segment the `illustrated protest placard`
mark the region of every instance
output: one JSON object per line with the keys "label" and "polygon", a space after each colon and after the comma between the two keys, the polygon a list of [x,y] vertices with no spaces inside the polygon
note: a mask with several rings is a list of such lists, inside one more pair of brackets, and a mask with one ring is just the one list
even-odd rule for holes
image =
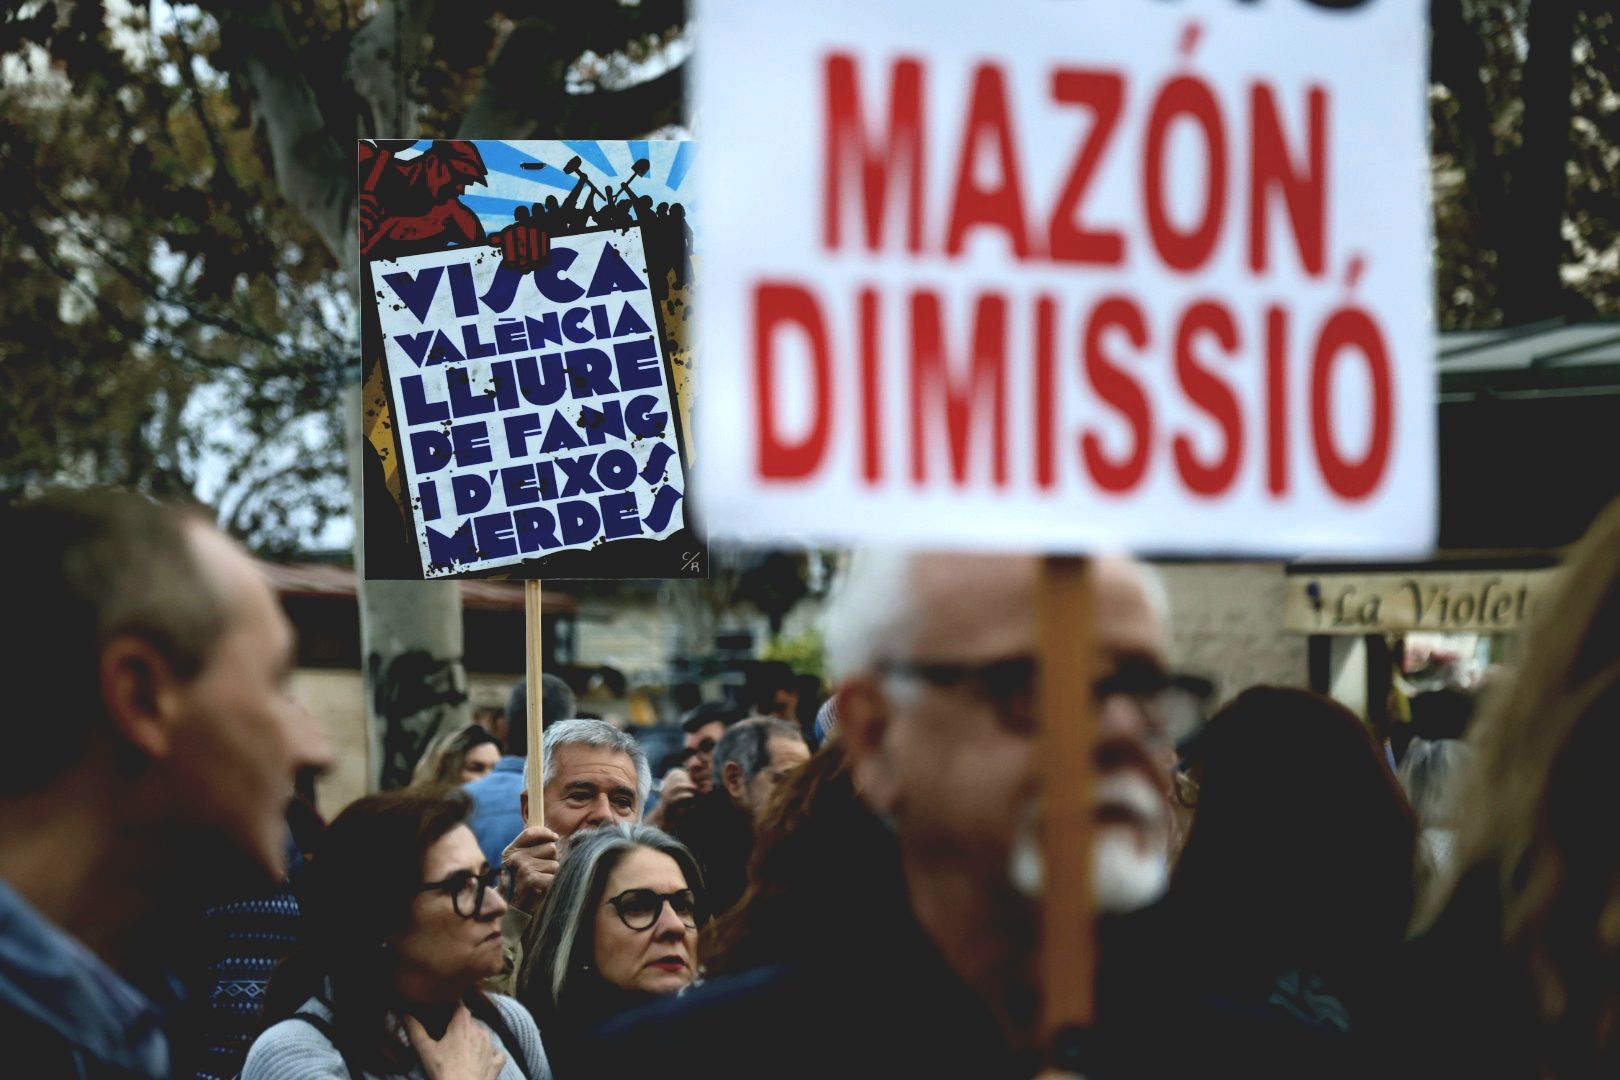
{"label": "illustrated protest placard", "polygon": [[[379,459],[389,458],[416,576],[437,577],[516,570],[521,576],[702,576],[707,565],[686,509],[688,476],[681,388],[674,374],[686,344],[667,324],[685,324],[689,267],[684,208],[655,205],[647,180],[655,157],[668,166],[676,159],[649,144],[607,144],[635,157],[616,189],[607,150],[595,143],[599,180],[573,144],[464,143],[430,145],[406,161],[425,161],[417,206],[395,194],[392,214],[362,211],[370,344],[375,366],[368,411]],[[570,192],[515,204],[467,191],[474,155],[491,187],[495,162],[538,174]],[[559,147],[570,152],[560,167],[547,163]],[[428,201],[437,168],[438,202]]]}
{"label": "illustrated protest placard", "polygon": [[1436,466],[1423,5],[1356,0],[1006,0],[993,13],[971,0],[831,0],[813,7],[707,0],[697,47],[727,62],[700,68],[696,104],[709,138],[708,199],[727,203],[706,234],[704,349],[715,365],[700,422],[706,520],[718,532],[759,542],[883,542],[1072,552],[1104,546],[1243,554],[1393,554],[1426,551],[1435,536]]}

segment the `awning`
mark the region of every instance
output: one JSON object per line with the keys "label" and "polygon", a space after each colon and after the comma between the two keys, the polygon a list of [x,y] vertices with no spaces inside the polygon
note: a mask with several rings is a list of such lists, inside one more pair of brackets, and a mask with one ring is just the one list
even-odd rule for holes
{"label": "awning", "polygon": [[1437,351],[1439,379],[1440,521],[1439,545],[1443,550],[1475,549],[1543,550],[1561,548],[1577,540],[1603,506],[1620,496],[1620,320],[1596,320],[1578,323],[1555,320],[1508,329],[1440,334]]}

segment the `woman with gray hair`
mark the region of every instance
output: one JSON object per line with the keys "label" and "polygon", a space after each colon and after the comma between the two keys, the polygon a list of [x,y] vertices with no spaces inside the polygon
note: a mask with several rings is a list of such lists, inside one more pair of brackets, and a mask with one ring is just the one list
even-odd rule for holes
{"label": "woman with gray hair", "polygon": [[540,913],[525,936],[523,962],[516,981],[516,994],[542,1029],[553,1075],[561,1080],[592,1075],[590,1062],[579,1058],[579,1050],[590,1032],[619,1013],[684,989],[697,975],[697,933],[707,917],[699,868],[689,849],[658,829],[646,825],[621,823],[586,830],[573,837]]}

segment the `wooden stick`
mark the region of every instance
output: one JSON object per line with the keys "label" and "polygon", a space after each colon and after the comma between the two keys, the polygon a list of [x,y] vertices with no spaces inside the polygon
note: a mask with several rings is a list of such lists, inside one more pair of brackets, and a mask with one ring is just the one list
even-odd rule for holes
{"label": "wooden stick", "polygon": [[527,826],[544,826],[543,777],[544,773],[542,685],[543,662],[542,581],[528,578],[525,582],[525,635],[527,687],[527,783],[528,807]]}
{"label": "wooden stick", "polygon": [[1041,945],[1043,1042],[1049,1046],[1061,1031],[1090,1025],[1094,1016],[1095,944],[1093,922],[1091,848],[1094,826],[1093,791],[1095,780],[1092,686],[1095,662],[1092,583],[1086,560],[1074,556],[1051,556],[1043,561],[1038,604],[1039,688],[1042,718],[1039,740],[1042,774],[1042,841],[1044,872]]}

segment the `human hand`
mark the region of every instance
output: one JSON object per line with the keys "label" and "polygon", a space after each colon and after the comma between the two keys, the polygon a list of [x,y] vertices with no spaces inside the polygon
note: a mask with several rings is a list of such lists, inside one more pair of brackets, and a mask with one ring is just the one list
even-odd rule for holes
{"label": "human hand", "polygon": [[441,1039],[434,1040],[414,1017],[406,1015],[403,1022],[409,1042],[419,1058],[429,1080],[497,1080],[505,1064],[505,1054],[496,1050],[489,1033],[475,1022],[465,1005],[458,1007]]}
{"label": "human hand", "polygon": [[531,826],[523,830],[503,851],[503,864],[513,872],[512,895],[507,898],[510,905],[530,915],[536,913],[558,870],[557,844],[559,837],[554,831],[543,826]]}
{"label": "human hand", "polygon": [[697,788],[686,768],[671,768],[665,775],[660,790],[660,805],[676,803],[697,796]]}

